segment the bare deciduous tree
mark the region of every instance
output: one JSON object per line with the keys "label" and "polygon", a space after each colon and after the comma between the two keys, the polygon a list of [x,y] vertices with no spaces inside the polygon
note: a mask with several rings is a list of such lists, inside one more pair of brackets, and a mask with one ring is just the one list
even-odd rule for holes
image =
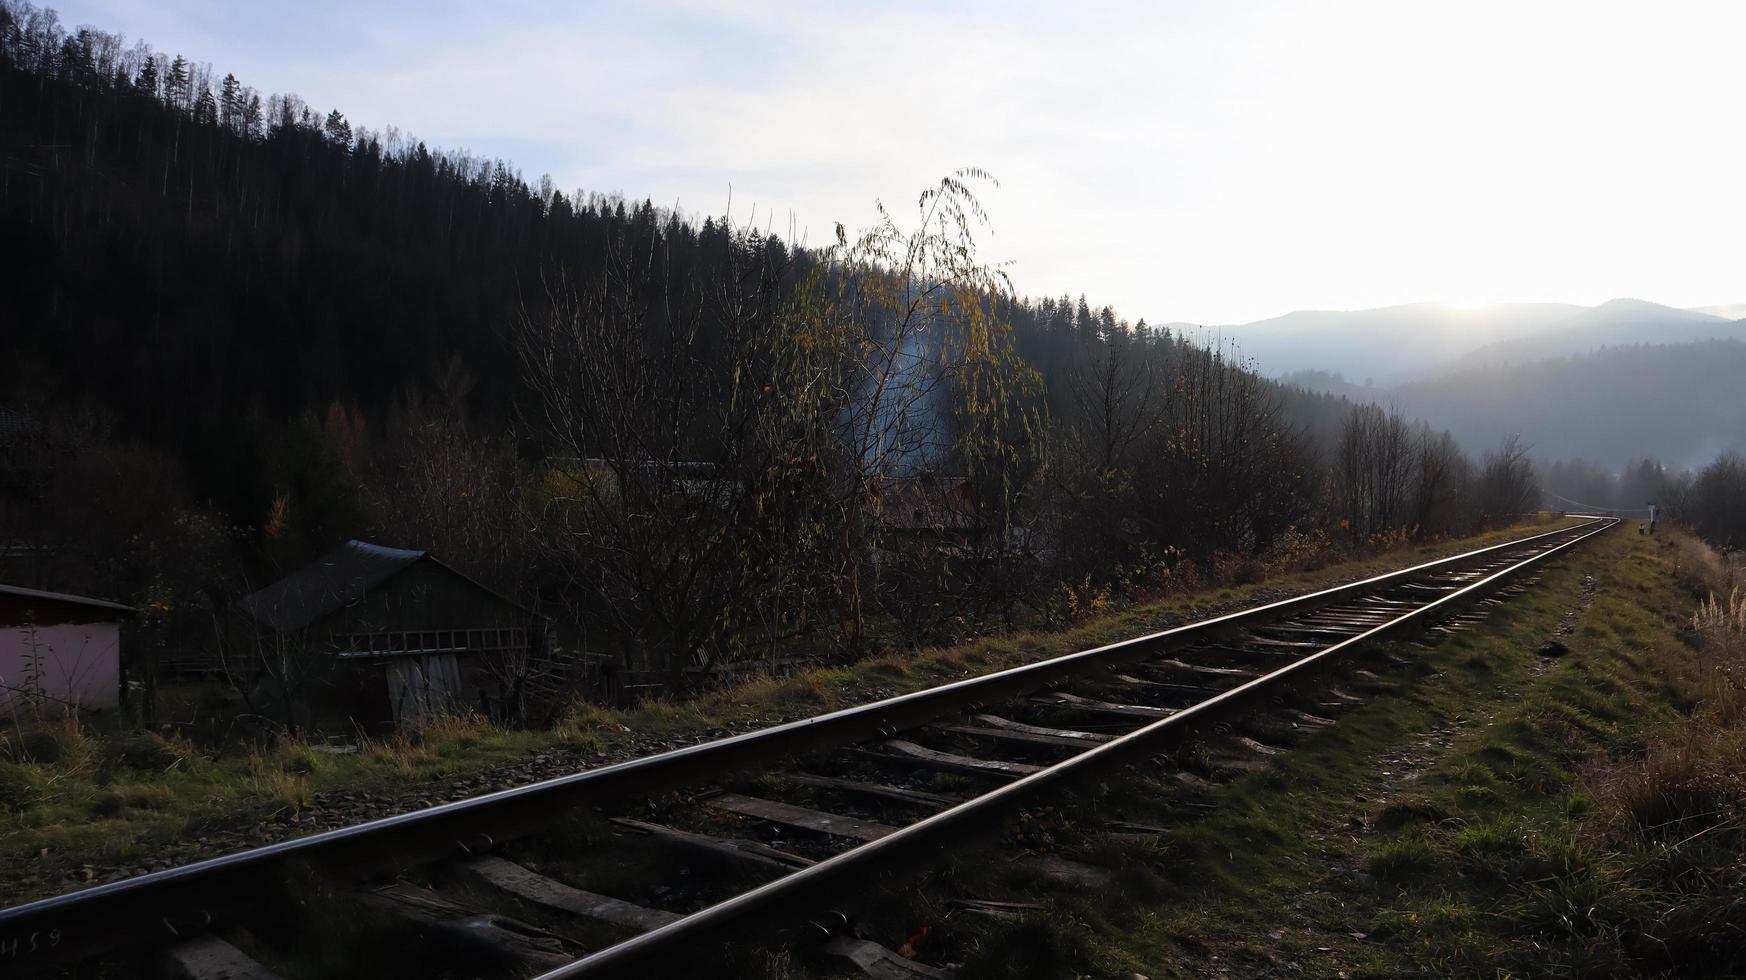
{"label": "bare deciduous tree", "polygon": [[[795,319],[778,301],[788,264],[761,236],[744,232],[730,244],[723,267],[683,289],[665,280],[650,240],[618,242],[605,266],[584,281],[551,283],[543,310],[523,312],[514,341],[532,394],[525,415],[555,456],[532,500],[540,545],[577,616],[617,639],[625,666],[662,668],[678,683],[686,670],[736,656],[757,637],[767,650],[793,632],[813,628],[807,607],[824,591],[811,575],[829,494],[820,491],[830,466],[821,406],[833,396],[812,349],[796,341]],[[724,356],[713,365],[705,355],[710,348]]]}
{"label": "bare deciduous tree", "polygon": [[1512,434],[1504,439],[1497,449],[1486,451],[1482,459],[1479,476],[1475,484],[1474,517],[1479,526],[1490,527],[1505,526],[1538,507],[1540,489],[1529,454],[1530,447],[1522,443],[1519,435]]}
{"label": "bare deciduous tree", "polygon": [[1415,471],[1415,489],[1410,527],[1421,537],[1450,534],[1458,531],[1464,508],[1471,491],[1472,464],[1448,431],[1436,433],[1422,424],[1418,433]]}
{"label": "bare deciduous tree", "polygon": [[1347,418],[1335,451],[1334,479],[1340,516],[1354,542],[1364,542],[1402,530],[1402,522],[1411,506],[1418,458],[1410,428],[1403,418],[1376,405],[1366,404],[1356,407]]}

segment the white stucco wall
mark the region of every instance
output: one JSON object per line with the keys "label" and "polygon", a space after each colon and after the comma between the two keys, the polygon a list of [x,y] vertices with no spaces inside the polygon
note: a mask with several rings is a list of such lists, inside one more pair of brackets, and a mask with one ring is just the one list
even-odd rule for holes
{"label": "white stucco wall", "polygon": [[73,702],[83,709],[115,708],[118,704],[120,676],[119,662],[120,626],[115,623],[99,623],[0,627],[0,705],[8,705],[29,697],[22,689],[32,689],[49,698]]}

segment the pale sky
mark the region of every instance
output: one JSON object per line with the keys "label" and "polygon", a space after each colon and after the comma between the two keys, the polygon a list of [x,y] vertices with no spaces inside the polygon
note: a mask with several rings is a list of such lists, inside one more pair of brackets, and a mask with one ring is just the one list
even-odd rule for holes
{"label": "pale sky", "polygon": [[79,0],[54,4],[68,26],[89,23],[232,72],[263,92],[293,92],[375,130],[394,124],[431,144],[509,159],[531,183],[549,172],[561,188],[623,193],[695,213],[751,212],[793,221],[822,245],[839,219],[852,229],[872,222],[875,197],[905,212],[921,187],[966,164],[986,168],[1003,183],[983,196],[995,223],[983,257],[1006,262],[1021,293],[1085,295],[1131,319],[1233,324],[1299,309],[1352,309],[1422,300],[1598,302],[1624,295],[1685,307],[1746,301],[1746,2],[1338,1],[1108,4],[745,3],[599,4]]}

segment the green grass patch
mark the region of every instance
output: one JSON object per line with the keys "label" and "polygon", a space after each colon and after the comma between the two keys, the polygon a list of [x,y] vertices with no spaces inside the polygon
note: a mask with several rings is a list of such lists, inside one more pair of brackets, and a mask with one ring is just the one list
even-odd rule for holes
{"label": "green grass patch", "polygon": [[[1611,844],[1596,827],[1619,804],[1597,800],[1592,772],[1609,760],[1632,760],[1688,717],[1692,695],[1685,667],[1697,656],[1674,628],[1693,603],[1664,542],[1618,531],[1547,567],[1539,584],[1491,612],[1484,624],[1456,636],[1394,647],[1405,665],[1375,657],[1367,666],[1401,686],[1342,713],[1336,727],[1308,738],[1262,771],[1241,775],[1216,790],[1216,807],[1187,817],[1171,809],[1172,784],[1138,769],[1100,785],[1062,792],[1055,805],[1069,825],[1096,826],[1095,816],[1170,827],[1152,846],[1111,854],[1101,843],[1060,840],[1065,851],[1123,873],[1095,894],[1054,891],[989,873],[999,857],[969,853],[921,889],[892,893],[897,913],[866,923],[871,934],[895,941],[928,923],[935,962],[964,962],[966,977],[1283,975],[1324,977],[1620,975],[1665,972],[1675,963],[1670,926],[1657,929],[1668,948],[1652,955],[1643,938],[1655,917],[1713,921],[1700,935],[1716,938],[1746,915],[1716,899],[1689,910],[1665,905],[1646,884],[1643,857]],[[1628,805],[1635,818],[1692,831],[1691,815],[1717,803],[1696,794],[1696,783],[1670,771]],[[954,895],[1043,903],[1049,912],[1017,923],[990,923],[952,914],[945,900]],[[1565,628],[1570,654],[1550,662],[1536,655],[1541,642]],[[1709,864],[1658,867],[1664,879],[1692,884]],[[1707,939],[1699,963],[1721,963]],[[1032,958],[1047,969],[1025,972]]]}

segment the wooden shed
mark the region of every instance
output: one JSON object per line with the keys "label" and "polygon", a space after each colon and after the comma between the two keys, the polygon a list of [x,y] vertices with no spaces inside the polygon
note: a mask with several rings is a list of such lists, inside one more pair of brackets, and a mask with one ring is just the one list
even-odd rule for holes
{"label": "wooden shed", "polygon": [[876,478],[870,486],[869,508],[890,536],[903,540],[931,542],[943,547],[964,546],[981,540],[990,531],[980,511],[974,485],[965,477],[923,473],[909,476],[888,476]]}
{"label": "wooden shed", "polygon": [[0,705],[12,707],[35,700],[83,709],[108,709],[118,706],[121,692],[121,624],[135,609],[119,603],[82,596],[0,585]]}
{"label": "wooden shed", "polygon": [[261,650],[288,651],[308,662],[307,676],[314,677],[308,710],[317,721],[341,722],[368,730],[392,726],[411,727],[430,715],[475,708],[495,714],[521,692],[512,690],[516,664],[524,663],[543,638],[543,618],[420,550],[397,549],[353,539],[290,576],[239,601],[238,608],[264,638]]}

